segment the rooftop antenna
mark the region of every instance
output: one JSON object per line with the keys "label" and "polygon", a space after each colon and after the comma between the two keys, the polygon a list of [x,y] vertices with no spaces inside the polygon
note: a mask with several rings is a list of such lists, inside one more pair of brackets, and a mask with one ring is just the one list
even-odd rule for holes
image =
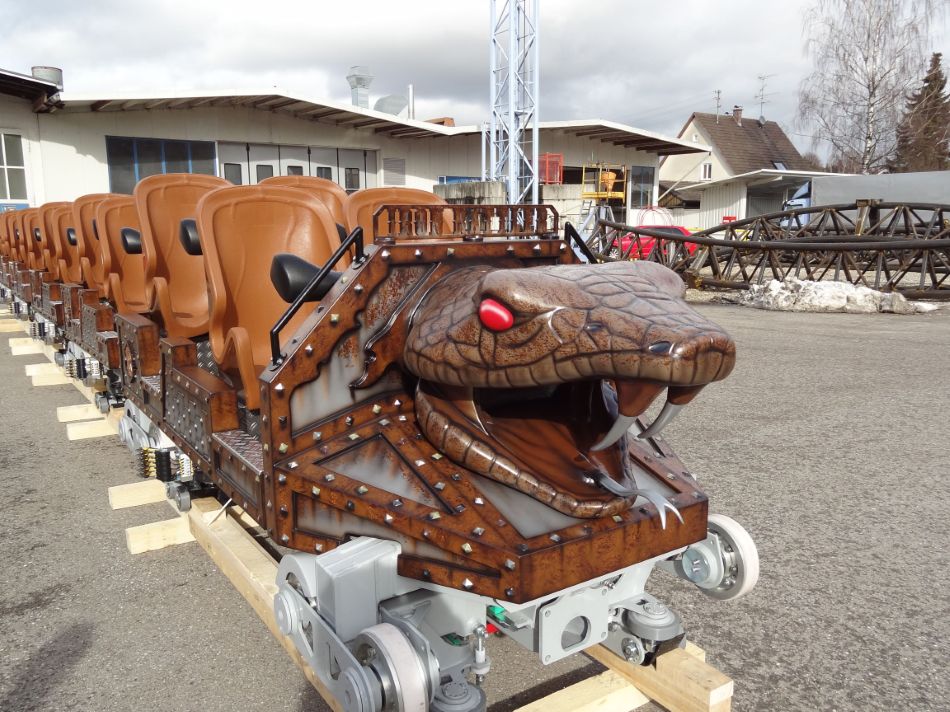
{"label": "rooftop antenna", "polygon": [[769,102],[766,97],[773,95],[766,92],[767,80],[772,77],[777,76],[774,74],[770,74],[768,75],[758,75],[758,79],[761,83],[759,93],[754,97],[759,100],[760,106],[760,121],[764,122],[764,104]]}
{"label": "rooftop antenna", "polygon": [[719,120],[721,105],[721,90],[717,88],[714,92],[716,104],[716,122],[718,125]]}

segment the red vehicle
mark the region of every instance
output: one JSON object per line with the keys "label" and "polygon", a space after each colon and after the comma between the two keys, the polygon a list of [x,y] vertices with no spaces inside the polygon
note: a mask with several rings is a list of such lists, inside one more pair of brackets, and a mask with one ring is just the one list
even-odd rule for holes
{"label": "red vehicle", "polygon": [[[618,246],[616,239],[613,246],[612,255],[618,257],[622,255],[628,259],[644,259],[648,257],[654,248],[655,238],[645,235],[640,235],[638,243],[636,233],[628,232],[619,239],[619,253],[617,250]],[[688,236],[692,234],[689,230],[681,226],[659,225],[642,225],[637,227],[658,232],[676,235]],[[692,255],[697,248],[697,244],[687,243],[687,251]]]}

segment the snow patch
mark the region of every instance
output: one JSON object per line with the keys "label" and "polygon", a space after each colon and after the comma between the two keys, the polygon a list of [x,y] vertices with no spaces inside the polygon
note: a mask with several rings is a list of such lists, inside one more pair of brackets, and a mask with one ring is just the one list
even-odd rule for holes
{"label": "snow patch", "polygon": [[899,293],[877,291],[864,286],[858,286],[841,282],[815,282],[790,277],[783,282],[772,280],[766,284],[753,286],[740,298],[740,303],[756,308],[771,310],[809,312],[884,313],[908,314],[929,312],[938,309],[936,305],[918,302],[910,302]]}

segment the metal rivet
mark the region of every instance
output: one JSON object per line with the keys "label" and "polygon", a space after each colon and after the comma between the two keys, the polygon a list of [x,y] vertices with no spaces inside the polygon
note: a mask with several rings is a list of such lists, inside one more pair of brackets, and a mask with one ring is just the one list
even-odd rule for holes
{"label": "metal rivet", "polygon": [[455,252],[455,248],[449,247],[446,252],[447,256],[451,257],[454,256]]}
{"label": "metal rivet", "polygon": [[461,504],[457,504],[454,508],[455,512],[460,514],[466,510],[465,505],[460,503]]}
{"label": "metal rivet", "polygon": [[314,550],[318,552],[323,552],[324,548],[324,544],[318,543],[314,545]]}
{"label": "metal rivet", "polygon": [[390,524],[394,521],[394,517],[391,514],[387,513],[384,517],[384,521],[386,524]]}
{"label": "metal rivet", "polygon": [[269,450],[269,445],[266,443],[264,443],[262,447],[262,448],[264,452],[268,452]]}
{"label": "metal rivet", "polygon": [[445,483],[440,481],[435,484],[434,487],[437,491],[443,491],[445,487]]}
{"label": "metal rivet", "polygon": [[279,451],[281,454],[285,454],[289,449],[289,445],[286,443],[280,443],[279,447]]}
{"label": "metal rivet", "polygon": [[380,420],[379,423],[382,426],[387,426],[391,424],[391,420],[383,418],[385,419]]}
{"label": "metal rivet", "polygon": [[359,294],[363,292],[364,288],[361,284],[354,285],[354,289],[355,293]]}
{"label": "metal rivet", "polygon": [[288,468],[292,470],[298,468],[299,466],[298,462],[297,461],[293,461],[288,464]]}
{"label": "metal rivet", "polygon": [[407,420],[407,416],[403,415],[399,415],[397,419],[401,422],[406,422]]}
{"label": "metal rivet", "polygon": [[355,509],[355,505],[353,501],[349,500],[346,503],[346,508],[348,511],[352,511]]}
{"label": "metal rivet", "polygon": [[399,407],[402,405],[402,401],[399,399],[395,399],[393,403],[393,404],[395,407]]}
{"label": "metal rivet", "polygon": [[324,480],[327,482],[333,482],[335,479],[335,475],[331,474],[333,473],[329,473],[324,476]]}
{"label": "metal rivet", "polygon": [[272,503],[269,499],[266,503],[266,508],[268,509],[272,509],[273,507]]}
{"label": "metal rivet", "polygon": [[280,512],[282,516],[286,516],[288,514],[288,510],[286,506],[281,506],[280,508]]}
{"label": "metal rivet", "polygon": [[403,506],[403,502],[399,499],[394,499],[391,504],[393,507],[397,508]]}
{"label": "metal rivet", "polygon": [[505,567],[509,570],[514,570],[516,567],[516,562],[510,559],[506,559],[504,563]]}
{"label": "metal rivet", "polygon": [[353,424],[355,419],[351,416],[347,416],[345,419],[345,424],[349,426]]}
{"label": "metal rivet", "polygon": [[360,485],[356,490],[358,494],[363,495],[369,492],[369,489],[364,485]]}
{"label": "metal rivet", "polygon": [[480,505],[478,506],[484,505],[484,501],[482,497],[477,497],[473,500],[475,505]]}
{"label": "metal rivet", "polygon": [[422,251],[418,249],[417,248],[414,252],[414,256],[418,259],[422,257],[423,255]]}
{"label": "metal rivet", "polygon": [[421,467],[425,465],[426,463],[424,460],[418,459],[414,461],[415,466],[417,467]]}
{"label": "metal rivet", "polygon": [[279,473],[277,480],[279,484],[285,484],[287,480],[287,478],[285,474],[281,473],[280,475]]}
{"label": "metal rivet", "polygon": [[555,543],[560,543],[562,539],[561,538],[558,534],[553,534],[550,536],[550,540]]}
{"label": "metal rivet", "polygon": [[450,478],[454,481],[460,481],[462,476],[458,473],[453,473]]}
{"label": "metal rivet", "polygon": [[288,420],[287,416],[279,416],[278,419],[279,424],[283,426],[286,425],[286,424]]}
{"label": "metal rivet", "polygon": [[564,252],[567,248],[567,245],[563,242],[559,244],[559,250],[560,252]]}
{"label": "metal rivet", "polygon": [[477,527],[472,530],[472,535],[476,537],[481,537],[484,533],[485,532],[484,528],[480,527]]}
{"label": "metal rivet", "polygon": [[472,546],[468,543],[466,542],[461,545],[461,550],[466,554],[471,554],[473,550]]}
{"label": "metal rivet", "polygon": [[281,383],[279,383],[275,385],[274,390],[279,393],[284,391],[284,385]]}
{"label": "metal rivet", "polygon": [[322,438],[322,432],[316,430],[313,434],[313,440],[316,441],[320,441]]}
{"label": "metal rivet", "polygon": [[342,276],[339,281],[340,281],[341,284],[346,284],[348,281],[348,277],[346,276]]}
{"label": "metal rivet", "polygon": [[463,580],[462,585],[466,590],[470,590],[475,587],[474,586],[473,582],[467,578]]}
{"label": "metal rivet", "polygon": [[514,596],[516,591],[512,588],[507,588],[505,591],[506,596],[510,598]]}
{"label": "metal rivet", "polygon": [[429,513],[428,518],[431,520],[437,520],[441,518],[441,514],[437,511],[433,511]]}
{"label": "metal rivet", "polygon": [[312,345],[308,344],[305,348],[304,350],[307,355],[312,355],[314,350]]}
{"label": "metal rivet", "polygon": [[379,404],[375,404],[372,408],[373,415],[374,414],[378,414],[377,415],[381,412],[382,408]]}
{"label": "metal rivet", "polygon": [[528,552],[529,551],[529,547],[525,544],[519,544],[517,547],[518,552],[523,554]]}
{"label": "metal rivet", "polygon": [[442,457],[443,457],[441,453],[435,453],[432,455],[432,459],[437,461],[442,459]]}
{"label": "metal rivet", "polygon": [[535,244],[532,249],[535,254],[540,254],[541,250],[541,248],[540,244]]}
{"label": "metal rivet", "polygon": [[431,572],[427,569],[423,569],[422,573],[423,577],[427,579],[431,577]]}
{"label": "metal rivet", "polygon": [[509,255],[513,255],[515,252],[514,246],[510,246],[506,248],[506,253]]}
{"label": "metal rivet", "polygon": [[353,441],[358,440],[360,436],[359,435],[358,433],[352,433],[348,436],[349,440]]}
{"label": "metal rivet", "polygon": [[389,251],[387,250],[383,250],[381,254],[381,258],[384,260],[388,260],[389,259],[391,255]]}
{"label": "metal rivet", "polygon": [[424,529],[426,530],[423,530],[422,534],[424,538],[429,538],[430,534],[430,532],[428,529]]}
{"label": "metal rivet", "polygon": [[311,491],[313,496],[318,497],[319,497],[321,493],[321,489],[317,486],[313,486]]}
{"label": "metal rivet", "polygon": [[338,313],[332,313],[330,316],[330,323],[333,324],[337,324],[339,321],[340,317]]}
{"label": "metal rivet", "polygon": [[288,535],[286,534],[285,534],[281,536],[281,542],[286,544],[287,543],[288,543],[290,539]]}

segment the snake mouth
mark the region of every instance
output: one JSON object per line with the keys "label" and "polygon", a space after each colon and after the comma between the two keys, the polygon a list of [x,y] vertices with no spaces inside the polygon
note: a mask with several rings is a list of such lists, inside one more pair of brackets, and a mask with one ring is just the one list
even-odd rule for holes
{"label": "snake mouth", "polygon": [[[571,516],[592,517],[616,513],[630,506],[638,495],[629,445],[631,437],[645,438],[650,427],[641,432],[636,427],[629,437],[624,437],[635,421],[667,386],[641,380],[628,381],[586,380],[539,387],[498,389],[457,387],[420,380],[416,400],[418,420],[426,437],[458,464],[527,493]],[[682,395],[671,387],[670,399],[682,400]]]}

